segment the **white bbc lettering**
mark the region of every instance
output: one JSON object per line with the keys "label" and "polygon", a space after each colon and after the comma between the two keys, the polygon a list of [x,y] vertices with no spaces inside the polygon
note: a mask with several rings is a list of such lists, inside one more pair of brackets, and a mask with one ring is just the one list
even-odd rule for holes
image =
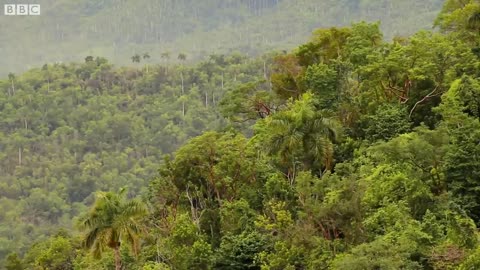
{"label": "white bbc lettering", "polygon": [[29,15],[40,15],[40,5],[38,4],[33,4],[29,5]]}
{"label": "white bbc lettering", "polygon": [[28,15],[28,11],[29,11],[28,5],[24,4],[17,4],[16,16],[17,15]]}
{"label": "white bbc lettering", "polygon": [[4,14],[7,15],[16,15],[16,5],[14,4],[7,4],[5,5],[4,6]]}
{"label": "white bbc lettering", "polygon": [[4,5],[4,15],[18,15],[22,16],[31,15],[40,15],[41,11],[40,6],[39,4],[8,4]]}

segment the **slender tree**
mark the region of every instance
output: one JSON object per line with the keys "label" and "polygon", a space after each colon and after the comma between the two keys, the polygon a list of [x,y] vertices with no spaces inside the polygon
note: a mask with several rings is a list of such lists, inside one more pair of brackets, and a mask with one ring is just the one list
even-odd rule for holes
{"label": "slender tree", "polygon": [[[149,53],[147,52],[143,54],[143,59],[147,62],[149,61],[147,60],[151,58],[151,57]],[[146,72],[148,75],[149,70],[149,66],[148,63],[145,64],[146,68]]]}
{"label": "slender tree", "polygon": [[165,52],[161,54],[161,58],[164,59],[166,67],[166,74],[168,74],[168,64],[170,57],[170,52]]}
{"label": "slender tree", "polygon": [[[182,97],[184,94],[184,85],[183,68],[183,63],[181,67],[182,69],[180,73],[181,77],[181,85]],[[178,61],[179,59],[182,63],[186,61],[187,56],[183,53],[180,53],[178,56]],[[182,104],[182,115],[185,116],[185,102],[183,99]]]}
{"label": "slender tree", "polygon": [[9,81],[10,79],[11,85],[12,95],[15,94],[15,79],[16,77],[14,73],[9,73],[8,76]]}

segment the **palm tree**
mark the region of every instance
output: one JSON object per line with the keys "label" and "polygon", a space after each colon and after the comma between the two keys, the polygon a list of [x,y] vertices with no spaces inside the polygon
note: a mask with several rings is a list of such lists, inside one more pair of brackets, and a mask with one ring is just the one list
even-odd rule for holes
{"label": "palm tree", "polygon": [[146,51],[143,55],[143,59],[148,63],[144,64],[146,65],[146,73],[148,74],[149,72],[148,59],[152,58],[151,57],[149,53],[147,52]]}
{"label": "palm tree", "polygon": [[[181,79],[181,89],[182,97],[184,94],[184,85],[183,68],[183,63],[181,66],[181,73],[180,71]],[[178,56],[178,60],[182,61],[182,62],[186,61],[187,57],[186,54],[182,53],[181,52]],[[186,100],[182,99],[182,115],[184,118],[185,114],[185,101]]]}
{"label": "palm tree", "polygon": [[133,63],[140,63],[141,59],[141,56],[138,54],[136,54],[132,56],[131,59]]}
{"label": "palm tree", "polygon": [[[141,56],[138,54],[136,54],[132,56],[131,59],[133,63],[140,63],[141,61]],[[136,76],[138,76],[138,69],[136,69],[135,72]]]}
{"label": "palm tree", "polygon": [[165,52],[161,54],[161,58],[165,60],[165,64],[166,66],[165,71],[166,69],[166,74],[168,74],[168,63],[170,58],[170,54],[169,52]]}
{"label": "palm tree", "polygon": [[309,119],[296,119],[290,115],[280,115],[274,118],[270,123],[273,133],[271,139],[271,151],[278,153],[284,162],[293,161],[292,158],[296,161],[303,163],[306,168],[311,169],[314,167],[327,169],[331,169],[333,154],[333,142],[336,140],[337,132],[329,119],[317,115]]}
{"label": "palm tree", "polygon": [[97,198],[88,215],[81,220],[81,226],[86,232],[83,243],[86,248],[91,249],[95,258],[99,258],[108,247],[114,250],[115,262],[115,270],[121,270],[121,265],[120,248],[122,241],[128,243],[131,247],[135,255],[138,253],[141,229],[140,220],[147,212],[145,205],[141,202],[137,200],[127,200],[125,197],[125,189],[122,189],[118,194],[110,192],[101,192],[97,193]]}
{"label": "palm tree", "polygon": [[480,11],[476,11],[470,15],[467,20],[467,29],[471,30],[476,32],[477,35],[480,30]]}
{"label": "palm tree", "polygon": [[[9,73],[8,76],[9,81],[10,79],[11,85],[11,89],[13,93],[14,96],[15,93],[15,82],[14,84],[16,77],[14,73]],[[9,93],[10,95],[10,90]]]}
{"label": "palm tree", "polygon": [[178,60],[183,61],[185,61],[187,57],[186,54],[182,53],[179,53],[178,58]]}
{"label": "palm tree", "polygon": [[288,109],[278,113],[266,119],[266,129],[263,131],[268,134],[265,146],[271,154],[277,154],[282,167],[287,169],[287,175],[293,185],[298,165],[322,175],[323,171],[332,169],[333,165],[333,143],[339,138],[339,131],[334,121],[330,119],[323,117],[319,111],[315,108],[309,95],[304,95],[302,99],[290,105]]}

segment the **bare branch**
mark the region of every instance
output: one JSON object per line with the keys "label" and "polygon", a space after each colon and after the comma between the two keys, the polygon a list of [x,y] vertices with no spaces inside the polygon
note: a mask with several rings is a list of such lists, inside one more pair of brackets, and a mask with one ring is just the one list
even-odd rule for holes
{"label": "bare branch", "polygon": [[428,99],[432,97],[438,96],[438,94],[434,93],[438,90],[439,86],[437,85],[429,94],[425,96],[415,104],[413,108],[411,110],[409,116],[410,119],[412,115],[418,105],[424,102]]}

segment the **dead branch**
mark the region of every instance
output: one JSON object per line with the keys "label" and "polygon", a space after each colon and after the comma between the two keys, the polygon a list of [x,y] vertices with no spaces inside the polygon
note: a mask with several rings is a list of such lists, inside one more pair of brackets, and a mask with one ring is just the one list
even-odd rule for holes
{"label": "dead branch", "polygon": [[438,84],[430,93],[425,96],[414,105],[410,112],[409,117],[410,118],[418,105],[424,102],[430,98],[433,97],[438,96],[438,94],[435,94],[439,87]]}

